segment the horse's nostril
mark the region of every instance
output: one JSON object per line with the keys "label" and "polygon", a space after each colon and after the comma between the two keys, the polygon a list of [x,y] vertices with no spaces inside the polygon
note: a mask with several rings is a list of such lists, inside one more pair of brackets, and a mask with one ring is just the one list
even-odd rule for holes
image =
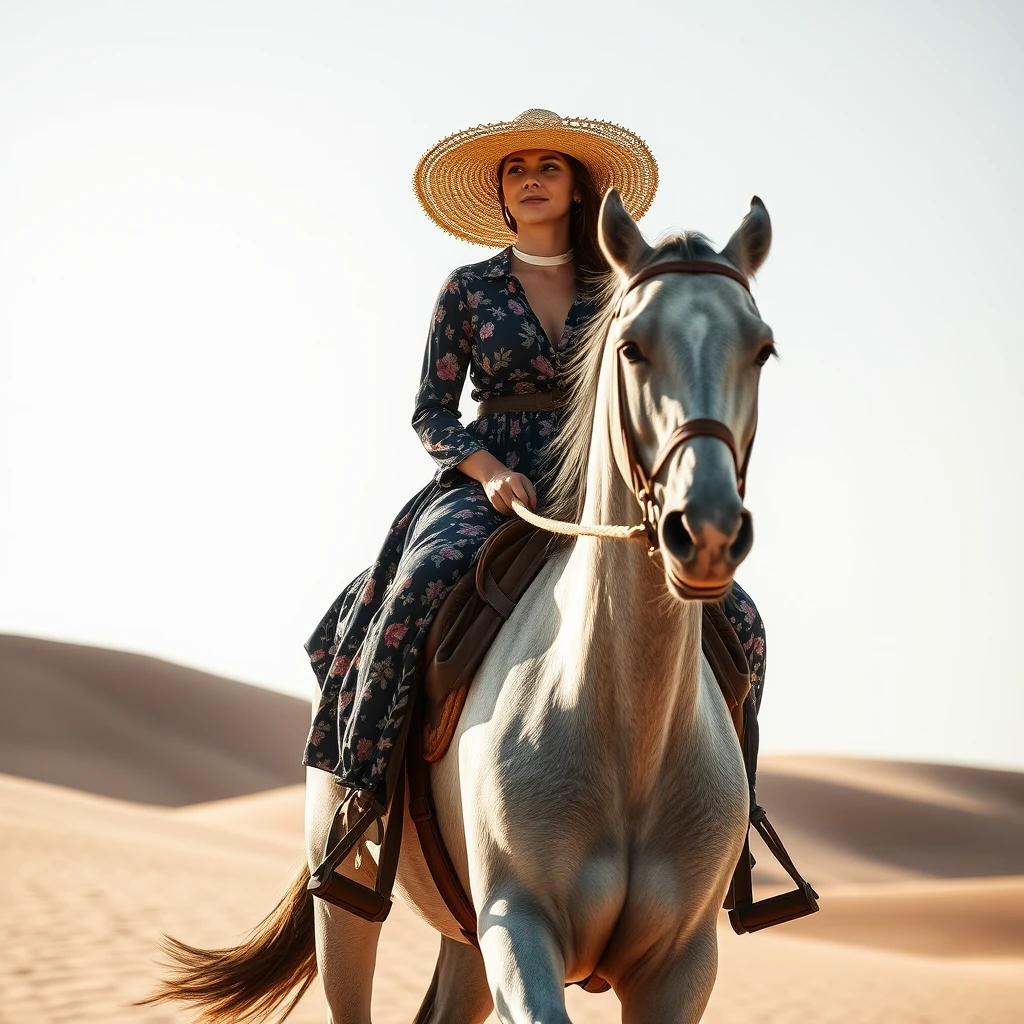
{"label": "horse's nostril", "polygon": [[728,549],[728,557],[733,564],[737,564],[743,560],[751,550],[753,542],[753,533],[752,516],[745,510],[740,513],[741,524],[737,535]]}
{"label": "horse's nostril", "polygon": [[663,517],[661,525],[661,535],[662,543],[673,557],[681,563],[686,563],[694,556],[696,546],[695,542],[686,526],[682,512],[673,511]]}

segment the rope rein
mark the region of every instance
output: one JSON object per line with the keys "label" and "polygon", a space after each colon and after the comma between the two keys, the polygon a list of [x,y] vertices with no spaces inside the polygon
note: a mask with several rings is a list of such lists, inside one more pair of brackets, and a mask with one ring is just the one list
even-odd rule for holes
{"label": "rope rein", "polygon": [[514,511],[523,520],[547,532],[569,536],[587,536],[603,538],[647,541],[646,528],[640,524],[633,526],[567,523],[542,516],[528,508],[515,498],[511,503]]}

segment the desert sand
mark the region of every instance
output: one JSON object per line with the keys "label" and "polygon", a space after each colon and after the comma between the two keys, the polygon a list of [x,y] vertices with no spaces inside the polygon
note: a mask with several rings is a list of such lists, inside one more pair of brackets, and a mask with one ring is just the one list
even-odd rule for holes
{"label": "desert sand", "polygon": [[[131,1007],[153,984],[162,932],[199,945],[229,945],[268,912],[301,859],[303,794],[298,756],[309,715],[306,703],[147,657],[25,637],[0,637],[0,1024],[190,1020],[185,1009]],[[757,935],[735,936],[722,916],[719,978],[705,1017],[707,1022],[909,1022],[1024,1022],[1024,774],[954,766],[832,757],[764,757],[758,793],[802,870],[821,894],[822,913]],[[381,938],[375,992],[375,1024],[410,1021],[431,975],[438,939],[414,914],[397,902]],[[619,1020],[615,995],[592,996],[573,987],[566,995],[573,1020],[602,1024]],[[321,994],[314,986],[289,1020],[302,1024],[327,1020]],[[778,891],[785,878],[762,850],[756,881]]]}

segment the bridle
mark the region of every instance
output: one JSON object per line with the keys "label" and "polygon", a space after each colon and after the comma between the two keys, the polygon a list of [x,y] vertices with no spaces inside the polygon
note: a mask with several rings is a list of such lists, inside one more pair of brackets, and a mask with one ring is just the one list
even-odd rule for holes
{"label": "bridle", "polygon": [[[753,434],[741,460],[733,432],[726,424],[711,418],[696,418],[685,421],[670,434],[656,454],[649,473],[645,471],[638,457],[626,405],[622,375],[623,349],[628,342],[618,342],[615,350],[616,368],[615,376],[616,402],[622,442],[631,477],[632,490],[641,512],[641,524],[629,527],[616,525],[564,523],[541,516],[514,500],[513,508],[520,517],[538,527],[558,534],[640,540],[645,542],[651,555],[660,549],[658,530],[660,511],[653,492],[655,478],[676,449],[697,437],[713,437],[725,443],[732,455],[739,495],[744,498],[746,478],[754,439]],[[741,272],[727,264],[706,260],[681,260],[660,261],[645,268],[630,278],[621,294],[618,307],[612,317],[611,323],[618,319],[624,297],[641,284],[656,276],[673,273],[715,274],[733,279],[750,292],[749,282]]]}
{"label": "bridle", "polygon": [[[731,452],[740,497],[744,498],[746,476],[753,444],[753,436],[741,460],[733,432],[726,424],[711,418],[693,418],[675,428],[656,453],[649,474],[645,472],[637,455],[626,404],[622,376],[622,367],[624,342],[620,342],[616,349],[616,401],[622,440],[630,472],[633,492],[641,511],[643,532],[651,553],[660,548],[657,530],[660,511],[653,494],[654,481],[674,450],[697,437],[714,437],[724,442]],[[744,275],[729,265],[703,260],[672,260],[653,264],[631,277],[622,294],[622,299],[637,286],[656,276],[672,273],[716,274],[734,279],[750,292],[749,283]],[[613,323],[620,316],[622,300],[612,319]]]}

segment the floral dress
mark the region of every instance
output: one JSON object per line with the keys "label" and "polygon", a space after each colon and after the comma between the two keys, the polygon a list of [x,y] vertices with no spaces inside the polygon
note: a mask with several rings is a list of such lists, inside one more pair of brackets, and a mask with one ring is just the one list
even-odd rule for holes
{"label": "floral dress", "polygon": [[[510,246],[485,261],[457,268],[442,285],[431,322],[412,424],[438,468],[433,479],[407,502],[392,522],[375,561],[339,594],[304,645],[322,692],[302,763],[334,773],[344,786],[371,791],[386,805],[395,781],[387,773],[420,670],[420,656],[434,615],[452,586],[467,572],[484,540],[506,519],[489,502],[481,485],[456,468],[467,456],[485,449],[513,470],[523,473],[535,483],[540,456],[559,425],[557,410],[494,414],[463,425],[458,414],[459,398],[468,372],[474,401],[562,389],[563,363],[586,320],[597,310],[583,295],[570,307],[561,338],[549,340],[510,267]],[[736,588],[725,607],[747,650],[763,658],[763,630],[750,598]]]}

